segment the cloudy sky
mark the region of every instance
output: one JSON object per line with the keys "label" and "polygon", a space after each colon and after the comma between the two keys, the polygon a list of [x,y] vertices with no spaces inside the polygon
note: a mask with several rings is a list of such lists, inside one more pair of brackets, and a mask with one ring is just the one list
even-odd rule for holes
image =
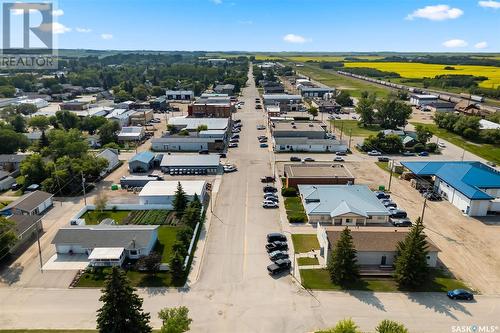
{"label": "cloudy sky", "polygon": [[[57,21],[55,26],[59,48],[178,50],[307,51],[405,51],[500,52],[500,0],[479,1],[475,0],[449,1],[385,0],[179,0],[59,0],[54,15]],[[17,15],[19,21],[23,15]]]}

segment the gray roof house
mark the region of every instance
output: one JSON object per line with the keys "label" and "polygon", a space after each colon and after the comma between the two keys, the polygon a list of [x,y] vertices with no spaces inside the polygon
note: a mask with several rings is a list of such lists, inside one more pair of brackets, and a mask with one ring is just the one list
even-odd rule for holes
{"label": "gray roof house", "polygon": [[53,205],[53,201],[52,200],[53,194],[38,190],[33,192],[29,192],[0,210],[1,215],[40,215]]}
{"label": "gray roof house", "polygon": [[19,169],[19,166],[21,162],[29,156],[30,155],[18,154],[0,154],[0,169],[7,171],[14,171]]}
{"label": "gray roof house", "polygon": [[352,226],[357,225],[382,225],[387,223],[389,218],[390,213],[371,190],[366,185],[298,185],[301,199],[310,223],[315,223]]}
{"label": "gray roof house", "polygon": [[98,155],[97,153],[96,157],[104,158],[108,161],[108,165],[105,170],[104,169],[101,175],[101,176],[105,175],[105,174],[110,172],[116,168],[120,165],[120,162],[118,156],[118,151],[114,149],[108,148],[101,151]]}
{"label": "gray roof house", "polygon": [[7,218],[15,223],[14,227],[17,237],[17,242],[10,250],[11,253],[14,252],[27,242],[33,239],[32,235],[36,235],[37,232],[42,232],[43,229],[40,215],[12,215]]}
{"label": "gray roof house", "polygon": [[89,256],[90,266],[112,266],[116,265],[120,266],[126,258],[135,259],[148,255],[154,247],[157,241],[157,235],[159,226],[147,225],[93,225],[89,226],[72,226],[59,229],[51,243],[55,245],[57,254],[85,254]]}

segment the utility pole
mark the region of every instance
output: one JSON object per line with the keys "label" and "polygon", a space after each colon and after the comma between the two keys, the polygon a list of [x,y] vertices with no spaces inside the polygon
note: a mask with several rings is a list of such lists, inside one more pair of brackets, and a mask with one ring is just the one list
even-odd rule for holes
{"label": "utility pole", "polygon": [[426,207],[427,197],[428,196],[424,196],[424,200],[421,216],[421,220],[422,224],[424,220],[424,215]]}
{"label": "utility pole", "polygon": [[340,136],[340,141],[341,141],[343,136],[343,132],[344,122],[341,123]]}
{"label": "utility pole", "polygon": [[463,152],[461,157],[461,161],[465,160],[464,159],[465,152],[465,148],[464,147]]}
{"label": "utility pole", "polygon": [[85,178],[83,176],[83,172],[81,172],[82,184],[83,194],[85,207],[87,204],[86,197],[85,182]]}
{"label": "utility pole", "polygon": [[350,152],[351,149],[351,145],[352,133],[352,129],[350,129],[349,137],[349,141],[348,148]]}
{"label": "utility pole", "polygon": [[391,164],[391,160],[389,160],[390,168],[390,176],[388,185],[388,189],[386,190],[390,191],[392,180],[393,175],[393,171],[394,163]]}
{"label": "utility pole", "polygon": [[[37,224],[36,228],[36,235],[38,247],[39,257],[40,269],[43,273],[43,264],[41,248],[40,241],[38,226]],[[36,223],[38,224],[39,222]]]}

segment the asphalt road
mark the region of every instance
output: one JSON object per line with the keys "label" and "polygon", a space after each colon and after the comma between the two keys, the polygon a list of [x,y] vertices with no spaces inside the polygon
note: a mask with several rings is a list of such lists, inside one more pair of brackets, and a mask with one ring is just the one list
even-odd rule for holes
{"label": "asphalt road", "polygon": [[[377,323],[384,319],[393,319],[402,322],[413,332],[453,332],[453,326],[484,325],[500,326],[498,315],[500,308],[500,296],[478,296],[475,302],[462,303],[448,300],[444,294],[423,293],[313,292],[306,291],[289,275],[274,278],[267,275],[266,268],[268,261],[264,246],[266,233],[280,229],[278,210],[266,210],[260,207],[262,199],[260,177],[271,173],[271,151],[258,147],[256,125],[263,122],[263,113],[254,109],[254,99],[257,93],[252,79],[244,92],[245,107],[234,116],[243,120],[244,127],[241,134],[240,147],[230,151],[228,159],[238,167],[238,172],[223,176],[206,244],[206,250],[198,281],[185,289],[142,289],[138,292],[144,299],[144,310],[151,312],[153,325],[157,327],[161,324],[155,314],[163,307],[185,305],[189,307],[191,316],[194,320],[191,327],[194,332],[306,332],[334,325],[338,320],[349,317],[356,321],[363,331],[373,331]],[[11,287],[0,289],[0,328],[95,328],[95,311],[99,306],[100,291],[94,289],[30,288]]]}

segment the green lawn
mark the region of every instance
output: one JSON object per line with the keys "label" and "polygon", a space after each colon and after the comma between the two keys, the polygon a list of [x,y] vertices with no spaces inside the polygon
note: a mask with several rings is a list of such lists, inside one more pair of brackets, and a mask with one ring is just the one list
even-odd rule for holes
{"label": "green lawn", "polygon": [[1,201],[0,204],[0,209],[10,204],[12,201]]}
{"label": "green lawn", "polygon": [[[397,282],[392,277],[380,278],[363,278],[344,288],[331,282],[328,270],[326,269],[313,269],[311,270],[305,269],[300,271],[302,284],[306,289],[329,290],[359,290],[385,292],[409,291],[399,287]],[[439,269],[432,269],[429,282],[425,283],[416,291],[427,292],[445,292],[449,290],[460,288],[468,289],[462,282],[449,276]]]}
{"label": "green lawn", "polygon": [[318,242],[316,234],[292,234],[292,240],[294,247],[295,253],[304,253],[309,252],[312,250],[319,250],[320,248],[319,242]]}
{"label": "green lawn", "polygon": [[339,130],[343,132],[343,139],[348,137],[350,135],[357,137],[367,137],[371,135],[375,135],[382,129],[378,125],[374,125],[367,127],[360,127],[358,120],[330,120],[332,127]]}
{"label": "green lawn", "polygon": [[[126,274],[131,283],[132,286],[137,287],[158,287],[181,286],[182,285],[174,285],[170,273],[166,272],[158,272],[154,275],[146,272],[131,271],[130,269]],[[97,288],[101,288],[104,284],[105,278],[112,268],[102,268],[104,269],[99,269],[94,272],[85,272],[81,277],[76,286],[76,287]]]}
{"label": "green lawn", "polygon": [[81,218],[85,219],[87,225],[94,225],[98,224],[103,220],[107,218],[113,219],[117,224],[121,224],[122,222],[131,212],[130,210],[122,210],[116,211],[106,210],[102,212],[90,210],[83,214]]}
{"label": "green lawn", "polygon": [[426,124],[422,123],[412,122],[413,126],[414,125],[420,124],[425,126],[431,130],[435,135],[476,155],[490,161],[500,164],[500,146],[496,145],[488,144],[484,144],[474,143],[466,140],[457,134],[453,133],[441,128],[434,124]]}
{"label": "green lawn", "polygon": [[299,222],[299,223],[308,221],[307,220],[307,216],[301,201],[300,197],[286,197],[284,201],[287,217],[290,223],[294,223]]}
{"label": "green lawn", "polygon": [[172,249],[172,245],[175,243],[176,239],[177,232],[179,231],[179,227],[171,226],[161,226],[158,230],[158,242],[154,250],[162,255],[162,262],[167,263],[169,262],[173,253]]}
{"label": "green lawn", "polygon": [[390,163],[386,162],[375,162],[375,164],[383,170],[389,173],[390,173],[389,165],[388,164]]}
{"label": "green lawn", "polygon": [[26,329],[16,329],[12,330],[0,330],[0,333],[93,333],[98,331],[96,330],[80,330],[74,329],[76,330],[70,329],[66,329],[62,330],[56,329]]}
{"label": "green lawn", "polygon": [[315,265],[319,265],[319,261],[317,258],[309,257],[299,257],[301,258],[297,258],[297,262],[299,266]]}

